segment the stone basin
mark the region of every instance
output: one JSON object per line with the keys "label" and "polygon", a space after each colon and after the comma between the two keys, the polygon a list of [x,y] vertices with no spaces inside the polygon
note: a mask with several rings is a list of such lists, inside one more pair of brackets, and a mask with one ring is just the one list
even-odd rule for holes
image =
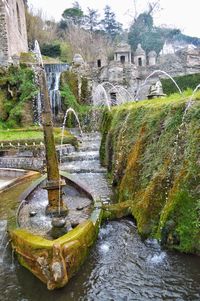
{"label": "stone basin", "polygon": [[[89,198],[92,203],[92,208],[87,219],[79,222],[75,228],[71,228],[69,232],[56,239],[48,238],[48,235],[39,235],[27,229],[20,227],[10,231],[10,236],[13,249],[17,255],[19,261],[22,265],[33,273],[37,277],[46,284],[48,289],[51,290],[65,286],[69,280],[77,271],[86,258],[90,248],[96,240],[98,233],[103,213],[101,206],[101,202],[94,200],[90,192],[72,176],[62,171],[61,175],[68,185],[76,189]],[[42,178],[38,180],[26,191],[22,194],[21,199],[28,203],[31,194],[45,179],[45,175]],[[30,219],[37,217],[37,213],[34,217],[29,216]],[[19,211],[18,219],[20,222],[20,210]]]}
{"label": "stone basin", "polygon": [[0,192],[1,192],[7,189],[16,184],[23,179],[31,174],[32,174],[32,172],[20,169],[1,168],[0,168]]}

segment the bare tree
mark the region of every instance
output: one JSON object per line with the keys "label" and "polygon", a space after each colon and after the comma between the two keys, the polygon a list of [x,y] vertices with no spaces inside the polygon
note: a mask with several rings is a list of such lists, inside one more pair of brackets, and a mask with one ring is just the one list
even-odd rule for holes
{"label": "bare tree", "polygon": [[148,4],[148,13],[149,15],[153,15],[155,13],[159,10],[160,10],[160,0],[156,0],[158,1],[149,1]]}
{"label": "bare tree", "polygon": [[108,55],[112,50],[112,43],[101,34],[99,33],[91,33],[91,32],[77,26],[70,25],[66,31],[65,30],[65,35],[63,38],[64,41],[70,45],[73,54],[78,53],[82,55],[85,61],[90,62],[95,61],[99,50],[100,48],[103,51],[105,56],[109,56]]}
{"label": "bare tree", "polygon": [[36,39],[40,44],[49,43],[57,39],[57,33],[56,35],[57,29],[57,25],[54,20],[52,20],[46,21],[42,10],[33,10],[33,8],[30,8],[26,10],[26,20],[27,26],[28,42],[31,47]]}

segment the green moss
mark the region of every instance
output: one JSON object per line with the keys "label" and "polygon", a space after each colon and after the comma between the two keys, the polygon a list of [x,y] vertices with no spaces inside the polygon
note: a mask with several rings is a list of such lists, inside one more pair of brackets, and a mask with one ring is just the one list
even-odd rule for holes
{"label": "green moss", "polygon": [[28,65],[31,64],[36,63],[36,59],[34,53],[30,52],[24,52],[20,54],[20,64],[24,65]]}
{"label": "green moss", "polygon": [[85,104],[89,103],[89,96],[90,96],[88,84],[88,79],[86,77],[82,77],[81,80],[81,95],[80,99],[81,103]]}
{"label": "green moss", "polygon": [[[22,229],[17,229],[10,232],[10,234],[12,241],[12,246],[18,256],[20,263],[38,277],[42,281],[47,284],[48,289],[63,287],[79,268],[84,261],[88,253],[89,249],[96,240],[97,234],[95,226],[91,220],[87,220],[68,233],[57,239],[52,241],[43,238],[39,236],[33,235]],[[56,277],[57,273],[53,268],[54,262],[62,268],[62,274],[60,277]]]}
{"label": "green moss", "polygon": [[131,208],[132,202],[130,201],[125,201],[127,202],[123,202],[116,204],[108,205],[104,205],[103,208],[103,220],[110,220],[117,219],[131,215]]}
{"label": "green moss", "polygon": [[71,92],[74,96],[77,102],[79,100],[79,96],[78,81],[78,77],[74,72],[68,71],[66,71],[61,74],[60,85],[61,92],[67,84]]}
{"label": "green moss", "polygon": [[185,99],[176,94],[164,99],[159,99],[130,103],[114,108],[109,113],[105,111],[102,126],[102,136],[101,154],[102,162],[107,166],[113,182],[116,187],[120,202],[131,201],[131,211],[137,221],[138,228],[141,235],[158,237],[167,245],[185,252],[200,253],[200,248],[198,243],[200,231],[194,225],[199,225],[199,219],[198,202],[200,193],[198,184],[200,179],[199,168],[200,134],[199,125],[200,111],[199,94],[195,95],[196,101],[184,117],[184,123],[182,124],[184,112],[187,100],[191,97],[187,90]]}
{"label": "green moss", "polygon": [[[0,119],[3,123],[8,117],[8,115],[5,107],[6,97],[5,91],[1,91],[0,89]],[[0,127],[1,129],[1,125]]]}
{"label": "green moss", "polygon": [[103,115],[103,117],[101,125],[101,129],[102,137],[100,149],[100,159],[103,166],[107,165],[108,161],[109,160],[105,157],[107,156],[106,151],[106,141],[108,133],[110,129],[112,120],[113,118],[111,113],[107,110],[106,110]]}

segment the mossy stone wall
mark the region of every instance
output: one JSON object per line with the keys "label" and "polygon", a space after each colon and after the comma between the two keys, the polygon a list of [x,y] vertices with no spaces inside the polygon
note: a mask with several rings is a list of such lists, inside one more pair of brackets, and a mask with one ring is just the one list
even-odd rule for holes
{"label": "mossy stone wall", "polygon": [[200,109],[199,94],[183,119],[184,111],[189,97],[183,99],[179,96],[163,99],[157,99],[129,104],[113,108],[111,112],[105,112],[102,127],[103,136],[100,155],[103,164],[107,166],[111,176],[112,182],[116,187],[119,202],[130,201],[132,214],[136,220],[140,234],[145,237],[157,237],[163,244],[184,252],[200,253],[200,191],[199,187],[200,177],[200,129],[199,125],[200,115]]}

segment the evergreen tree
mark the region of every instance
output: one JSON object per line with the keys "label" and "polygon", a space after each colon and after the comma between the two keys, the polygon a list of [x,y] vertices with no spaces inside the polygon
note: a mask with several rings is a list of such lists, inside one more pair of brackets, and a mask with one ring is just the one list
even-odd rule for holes
{"label": "evergreen tree", "polygon": [[96,30],[99,23],[98,21],[99,13],[98,15],[98,10],[92,9],[91,10],[88,6],[87,11],[88,9],[88,13],[85,17],[85,25],[87,29],[89,29],[90,32],[94,32]]}
{"label": "evergreen tree", "polygon": [[157,52],[157,54],[160,52],[166,40],[172,40],[179,32],[179,30],[175,29],[168,28],[154,27],[152,15],[148,12],[146,12],[139,14],[139,15],[134,21],[129,30],[128,37],[129,42],[132,47],[133,51],[134,50],[136,49],[138,44],[140,43],[145,51],[148,53],[149,51],[153,50]]}
{"label": "evergreen tree", "polygon": [[108,34],[106,35],[112,39],[113,39],[122,32],[122,24],[116,21],[116,17],[114,12],[112,12],[111,8],[107,4],[104,9],[104,18],[105,19],[101,20],[101,24],[105,33]]}
{"label": "evergreen tree", "polygon": [[62,23],[65,23],[67,28],[67,25],[73,25],[82,26],[80,25],[84,24],[84,14],[78,2],[74,2],[76,3],[73,3],[73,7],[65,10],[64,11],[62,15],[63,19],[62,21],[61,19],[62,27],[64,27],[64,24]]}
{"label": "evergreen tree", "polygon": [[128,36],[129,42],[133,49],[135,50],[137,47],[137,46],[139,43],[147,50],[146,48],[145,41],[149,35],[152,31],[153,27],[153,18],[150,14],[146,13],[142,13],[136,18],[134,22],[130,28]]}

